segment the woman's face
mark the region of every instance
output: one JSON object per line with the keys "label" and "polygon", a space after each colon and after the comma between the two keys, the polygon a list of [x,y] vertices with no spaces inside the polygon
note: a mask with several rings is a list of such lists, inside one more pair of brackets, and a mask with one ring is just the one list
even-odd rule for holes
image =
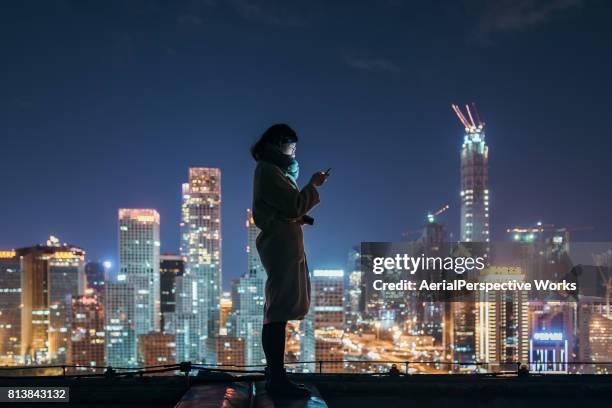
{"label": "woman's face", "polygon": [[295,157],[296,148],[297,144],[295,143],[286,143],[282,144],[280,149],[283,154],[289,155],[293,157]]}

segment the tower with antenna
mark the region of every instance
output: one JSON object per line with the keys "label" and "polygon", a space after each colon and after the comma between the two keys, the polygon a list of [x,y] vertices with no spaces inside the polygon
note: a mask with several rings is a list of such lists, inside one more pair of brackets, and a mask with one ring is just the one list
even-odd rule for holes
{"label": "tower with antenna", "polygon": [[460,237],[462,242],[477,242],[488,243],[490,238],[488,173],[488,148],[485,141],[485,123],[480,120],[475,104],[465,105],[465,115],[457,104],[451,104],[452,108],[464,128],[465,133],[461,150],[461,214]]}

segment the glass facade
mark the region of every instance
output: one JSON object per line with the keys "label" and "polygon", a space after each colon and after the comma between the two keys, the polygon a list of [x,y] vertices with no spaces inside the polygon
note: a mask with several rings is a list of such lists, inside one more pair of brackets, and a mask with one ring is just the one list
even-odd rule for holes
{"label": "glass facade", "polygon": [[[183,184],[182,192],[181,227],[181,253],[187,260],[184,277],[180,280],[179,296],[177,300],[178,317],[187,318],[191,315],[195,316],[197,336],[196,350],[179,350],[179,355],[197,355],[196,361],[202,361],[215,364],[217,356],[217,343],[216,338],[219,334],[221,277],[221,173],[219,168],[193,167],[189,169],[189,181]],[[181,338],[188,333],[177,332],[177,347],[190,347],[195,343],[188,338]],[[182,331],[193,326],[191,322],[177,322]]]}
{"label": "glass facade", "polygon": [[158,212],[152,209],[119,209],[119,280],[124,280],[133,287],[135,299],[135,328],[136,336],[154,331],[160,331],[160,275],[159,271],[160,259],[160,218]]}

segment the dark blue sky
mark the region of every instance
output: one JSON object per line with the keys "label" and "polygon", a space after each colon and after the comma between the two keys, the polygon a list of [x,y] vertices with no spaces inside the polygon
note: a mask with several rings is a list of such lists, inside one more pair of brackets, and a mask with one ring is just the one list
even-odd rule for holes
{"label": "dark blue sky", "polygon": [[72,1],[2,2],[0,16],[0,192],[0,248],[20,247],[43,241],[51,233],[85,248],[92,259],[116,259],[118,207],[153,207],[162,215],[162,251],[178,251],[181,183],[186,179],[188,165],[217,166],[222,168],[224,286],[246,268],[244,217],[250,203],[253,163],[248,154],[249,145],[272,123],[287,122],[297,130],[303,184],[313,171],[333,167],[333,175],[322,189],[322,204],[312,212],[317,225],[307,228],[306,241],[311,267],[344,266],[348,247],[361,241],[399,240],[403,230],[415,229],[424,222],[426,212],[450,202],[451,208],[442,218],[456,235],[458,230],[459,152],[463,131],[449,104],[475,101],[488,128],[493,239],[505,239],[504,228],[540,220],[561,225],[593,225],[595,230],[575,235],[578,240],[609,240],[612,236],[611,202],[612,116],[612,3],[604,0],[430,1],[292,1],[207,0],[180,2],[134,1]]}

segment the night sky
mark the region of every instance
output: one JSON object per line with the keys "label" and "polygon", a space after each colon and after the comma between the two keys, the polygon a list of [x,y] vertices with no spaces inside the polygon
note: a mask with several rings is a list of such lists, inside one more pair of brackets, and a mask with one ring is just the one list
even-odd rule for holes
{"label": "night sky", "polygon": [[612,131],[612,2],[602,0],[432,1],[288,1],[206,0],[181,2],[139,1],[4,1],[0,6],[0,248],[15,248],[43,242],[50,233],[87,250],[89,259],[117,259],[117,208],[155,208],[161,213],[162,253],[179,251],[180,184],[186,180],[188,165],[215,166],[222,168],[223,286],[246,270],[244,217],[251,200],[253,162],[247,150],[271,123],[287,122],[299,133],[300,183],[305,184],[313,171],[332,167],[332,175],[321,191],[322,202],[312,213],[317,223],[305,230],[310,267],[344,267],[349,247],[362,241],[402,240],[402,231],[420,228],[427,212],[448,203],[452,206],[441,218],[457,238],[459,226],[459,152],[463,131],[449,104],[475,102],[486,125],[490,157],[492,239],[504,240],[506,227],[542,222],[596,228],[573,236],[580,240],[610,240],[612,236]]}

